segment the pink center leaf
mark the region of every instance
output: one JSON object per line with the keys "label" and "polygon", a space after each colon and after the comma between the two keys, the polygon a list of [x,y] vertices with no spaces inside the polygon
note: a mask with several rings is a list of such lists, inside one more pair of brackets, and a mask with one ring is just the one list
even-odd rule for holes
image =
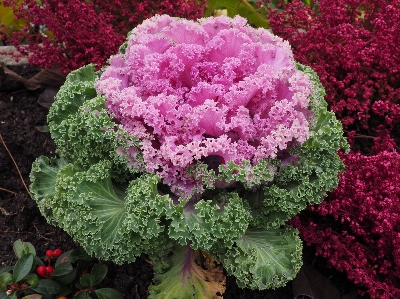
{"label": "pink center leaf", "polygon": [[[248,168],[270,159],[279,159],[278,153],[290,149],[290,144],[301,144],[309,138],[308,118],[312,112],[308,108],[313,86],[308,76],[298,70],[289,44],[265,29],[256,29],[246,24],[246,20],[238,16],[232,19],[224,16],[200,19],[196,22],[162,15],[150,18],[132,30],[128,38],[125,51],[112,57],[95,86],[98,93],[106,97],[106,108],[126,131],[142,140],[140,149],[148,172],[157,173],[176,195],[189,198],[204,189],[202,181],[193,171],[197,165],[205,165],[209,172],[218,174],[220,167],[226,167],[231,162],[246,168],[246,173],[252,173]],[[274,169],[271,165],[269,175],[273,177]],[[218,177],[218,187],[225,178]],[[128,159],[135,166],[133,156]],[[121,155],[130,155],[128,150]],[[136,156],[138,151],[130,151]],[[231,184],[226,182],[221,185]]]}

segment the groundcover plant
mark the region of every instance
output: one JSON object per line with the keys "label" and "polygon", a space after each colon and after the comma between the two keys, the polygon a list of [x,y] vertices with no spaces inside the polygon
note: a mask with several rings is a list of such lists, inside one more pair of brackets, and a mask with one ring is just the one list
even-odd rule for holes
{"label": "groundcover plant", "polygon": [[48,117],[51,135],[58,147],[56,158],[39,157],[32,165],[30,190],[42,213],[50,223],[62,227],[92,255],[119,263],[133,261],[141,254],[147,254],[154,263],[155,280],[150,289],[150,298],[219,298],[224,291],[224,277],[222,267],[237,278],[238,285],[257,289],[276,288],[294,278],[301,266],[302,243],[296,230],[284,223],[308,205],[321,202],[326,192],[337,186],[338,174],[344,167],[337,153],[339,148],[347,148],[341,125],[332,112],[328,112],[323,89],[316,74],[309,68],[295,62],[289,44],[266,30],[251,28],[242,17],[203,18],[196,22],[162,15],[150,18],[131,31],[119,54],[111,57],[108,66],[99,71],[91,64],[70,73],[57,95]]}

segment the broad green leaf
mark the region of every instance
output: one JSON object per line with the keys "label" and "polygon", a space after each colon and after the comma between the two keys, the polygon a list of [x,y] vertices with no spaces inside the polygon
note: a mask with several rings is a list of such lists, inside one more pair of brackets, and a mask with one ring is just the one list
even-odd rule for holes
{"label": "broad green leaf", "polygon": [[89,261],[93,260],[93,256],[92,258],[83,248],[78,248],[73,250],[70,256],[72,262],[79,260]]}
{"label": "broad green leaf", "polygon": [[56,261],[55,265],[56,267],[60,264],[70,262],[68,263],[72,263],[78,260],[85,260],[89,261],[93,259],[92,257],[88,255],[86,251],[82,248],[78,248],[62,253],[64,254],[60,255]]}
{"label": "broad green leaf", "polygon": [[6,266],[2,268],[0,268],[0,274],[2,273],[9,272],[13,270],[14,266]]}
{"label": "broad green leaf", "polygon": [[75,299],[92,299],[92,298],[89,294],[84,291],[82,291],[80,292],[73,297]]}
{"label": "broad green leaf", "polygon": [[18,299],[17,293],[15,292],[12,293],[12,294],[5,297],[5,298],[10,299]]}
{"label": "broad green leaf", "polygon": [[55,263],[55,267],[63,263],[68,263],[66,262],[72,263],[73,261],[70,257],[71,253],[75,250],[70,250],[66,252],[63,252],[57,259]]}
{"label": "broad green leaf", "polygon": [[94,284],[95,285],[99,283],[106,277],[108,270],[108,269],[107,265],[98,263],[93,266],[91,273],[95,279]]}
{"label": "broad green leaf", "polygon": [[268,11],[267,11],[266,7],[258,7],[253,1],[243,0],[207,0],[208,9],[205,13],[206,16],[212,16],[215,9],[227,9],[228,15],[230,17],[234,17],[235,15],[239,15],[247,19],[250,24],[257,27],[269,28],[269,21],[266,17]]}
{"label": "broad green leaf", "polygon": [[57,277],[65,275],[70,273],[74,270],[72,266],[72,264],[67,262],[68,263],[63,263],[56,266],[53,273],[52,274],[53,277]]}
{"label": "broad green leaf", "polygon": [[216,299],[221,298],[225,290],[225,277],[222,270],[219,266],[218,262],[214,260],[211,256],[198,250],[194,251],[188,246],[184,246],[177,249],[168,260],[170,267],[165,273],[155,273],[155,277],[156,285],[151,285],[149,299],[185,299],[189,298],[198,299],[207,299],[212,298]]}
{"label": "broad green leaf", "polygon": [[24,278],[26,282],[27,283],[32,287],[36,287],[38,285],[40,278],[39,280],[39,276],[34,273],[30,273]]}
{"label": "broad green leaf", "polygon": [[73,292],[73,288],[69,286],[64,285],[61,281],[61,288],[58,294],[60,296],[66,296],[72,293]]}
{"label": "broad green leaf", "polygon": [[12,283],[12,274],[7,272],[0,274],[0,291],[6,291],[7,289],[7,285]]}
{"label": "broad green leaf", "polygon": [[44,294],[58,294],[61,289],[61,285],[59,283],[52,279],[41,279],[36,287],[31,289],[39,293]]}
{"label": "broad green leaf", "polygon": [[222,262],[228,273],[235,276],[240,287],[247,287],[260,290],[281,287],[294,278],[299,271],[302,265],[302,243],[299,237],[296,229],[288,227],[283,229],[259,230],[247,230],[245,234],[236,241],[236,245],[220,256]]}
{"label": "broad green leaf", "polygon": [[55,279],[63,285],[67,285],[72,283],[75,280],[77,273],[76,269],[72,269],[74,270],[64,275],[58,277],[54,277]]}
{"label": "broad green leaf", "polygon": [[38,294],[30,294],[32,295],[28,295],[21,298],[22,299],[41,299],[42,297],[42,295]]}
{"label": "broad green leaf", "polygon": [[103,288],[95,291],[95,292],[99,299],[123,299],[123,295],[116,290],[111,288]]}
{"label": "broad green leaf", "polygon": [[94,286],[95,282],[95,276],[90,273],[84,273],[80,278],[80,284],[84,287],[90,287]]}
{"label": "broad green leaf", "polygon": [[34,261],[34,255],[30,253],[23,255],[17,262],[14,267],[13,274],[13,282],[16,283],[26,277],[32,268]]}
{"label": "broad green leaf", "polygon": [[35,256],[36,255],[36,251],[33,245],[29,242],[23,242],[20,240],[18,240],[14,242],[13,247],[15,253],[18,258],[21,258],[23,255],[31,253],[32,254]]}

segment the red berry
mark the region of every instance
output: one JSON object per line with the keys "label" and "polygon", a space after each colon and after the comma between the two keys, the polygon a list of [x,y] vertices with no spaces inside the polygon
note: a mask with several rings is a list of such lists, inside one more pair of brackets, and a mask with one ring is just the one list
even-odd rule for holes
{"label": "red berry", "polygon": [[58,258],[63,252],[60,248],[56,248],[53,252],[53,256],[56,258]]}
{"label": "red berry", "polygon": [[46,253],[47,258],[48,257],[52,257],[53,255],[53,250],[47,250]]}
{"label": "red berry", "polygon": [[42,265],[43,266],[38,266],[36,270],[36,273],[41,276],[45,277],[46,275],[46,267]]}
{"label": "red berry", "polygon": [[50,273],[54,272],[54,268],[51,266],[47,266],[46,268],[45,266],[45,270],[48,274],[52,274]]}

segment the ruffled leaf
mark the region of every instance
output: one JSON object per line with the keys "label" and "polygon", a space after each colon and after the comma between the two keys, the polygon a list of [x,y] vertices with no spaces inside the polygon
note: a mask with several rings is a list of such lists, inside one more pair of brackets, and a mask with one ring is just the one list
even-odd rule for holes
{"label": "ruffled leaf", "polygon": [[248,287],[252,289],[273,289],[284,286],[286,283],[294,278],[300,269],[302,264],[302,243],[299,237],[296,229],[287,227],[283,229],[259,230],[248,230],[241,238],[237,239],[235,245],[224,253],[218,256],[229,274],[233,275],[237,278],[237,282],[240,287]]}
{"label": "ruffled leaf", "polygon": [[[35,178],[31,188],[34,198],[39,198],[37,202],[40,209],[46,208],[51,211],[47,213],[48,219],[55,222],[79,242],[88,253],[92,253],[97,257],[105,259],[113,259],[117,262],[134,261],[142,252],[163,250],[168,243],[162,229],[150,235],[143,234],[146,230],[137,229],[134,224],[129,222],[132,216],[126,211],[130,211],[136,194],[140,193],[147,198],[153,195],[147,192],[149,186],[144,178],[139,178],[131,183],[130,188],[127,192],[125,186],[117,186],[111,179],[111,163],[106,160],[93,165],[86,170],[76,165],[69,164],[64,160],[57,164],[60,160],[38,159],[33,168],[31,176]],[[40,186],[46,186],[42,181],[51,175],[55,175],[55,190],[52,196],[47,196],[46,201],[40,200],[40,195],[44,193]],[[148,223],[150,231],[152,224]]]}

